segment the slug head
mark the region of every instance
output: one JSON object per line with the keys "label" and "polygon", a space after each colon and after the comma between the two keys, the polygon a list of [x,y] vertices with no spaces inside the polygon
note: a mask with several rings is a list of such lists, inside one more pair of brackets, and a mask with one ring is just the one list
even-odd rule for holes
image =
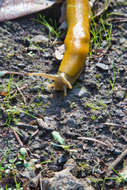
{"label": "slug head", "polygon": [[72,89],[72,86],[66,74],[64,73],[59,73],[55,75],[42,73],[28,73],[28,76],[40,76],[50,79],[54,81],[54,83],[50,85],[50,83],[48,86],[49,88],[54,87],[55,90],[60,91],[64,91],[64,94],[66,97],[67,93],[67,88]]}

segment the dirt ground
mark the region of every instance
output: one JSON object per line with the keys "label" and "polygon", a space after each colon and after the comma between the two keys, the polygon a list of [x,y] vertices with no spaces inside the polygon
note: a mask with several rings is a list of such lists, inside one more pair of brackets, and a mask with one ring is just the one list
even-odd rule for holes
{"label": "dirt ground", "polygon": [[[113,13],[111,18],[112,30],[110,45],[104,38],[96,55],[94,52],[86,61],[86,67],[79,78],[74,85],[72,90],[68,91],[66,98],[62,92],[49,91],[46,85],[52,81],[39,77],[24,77],[17,75],[7,75],[0,78],[0,155],[1,159],[0,166],[0,187],[4,189],[43,189],[37,181],[31,181],[41,175],[42,179],[49,179],[53,177],[55,173],[61,171],[67,167],[67,163],[73,160],[73,168],[71,171],[72,175],[78,180],[87,180],[92,187],[97,190],[101,189],[126,190],[127,176],[126,172],[127,166],[126,162],[127,148],[127,2],[120,0],[116,0],[111,6],[109,12]],[[36,21],[35,18],[38,18],[38,14],[33,15],[14,20],[0,23],[0,71],[33,72],[43,72],[53,74],[57,72],[60,62],[56,58],[54,53],[59,44],[55,42],[55,37],[49,35],[47,28]],[[65,142],[64,146],[60,145],[53,137],[52,132],[57,131],[61,135]],[[119,176],[124,172],[124,177]],[[114,163],[118,157],[120,160]],[[61,187],[62,190],[66,189]]]}

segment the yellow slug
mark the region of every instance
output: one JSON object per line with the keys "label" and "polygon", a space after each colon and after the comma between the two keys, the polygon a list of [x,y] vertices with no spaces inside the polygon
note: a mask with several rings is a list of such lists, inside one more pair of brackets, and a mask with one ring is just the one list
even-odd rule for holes
{"label": "yellow slug", "polygon": [[89,31],[89,23],[90,9],[88,0],[66,0],[66,12],[67,22],[68,28],[66,37],[64,42],[65,44],[65,53],[62,61],[58,70],[58,72],[56,75],[52,75],[43,73],[28,73],[29,76],[35,75],[40,76],[42,76],[50,79],[54,81],[53,85],[56,90],[64,90],[64,91],[66,95],[66,90],[67,88],[72,89],[72,85],[76,80],[79,76],[85,64],[85,61],[89,51],[90,34]]}

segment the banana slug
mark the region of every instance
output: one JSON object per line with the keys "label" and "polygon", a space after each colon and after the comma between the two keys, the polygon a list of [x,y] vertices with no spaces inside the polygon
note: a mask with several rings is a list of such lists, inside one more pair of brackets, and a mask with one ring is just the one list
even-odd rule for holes
{"label": "banana slug", "polygon": [[67,32],[64,43],[65,43],[65,51],[63,59],[59,67],[58,72],[56,75],[52,75],[43,73],[28,73],[28,76],[36,75],[37,76],[42,76],[46,78],[48,78],[54,81],[53,85],[56,91],[57,90],[63,90],[66,96],[66,92],[67,88],[72,89],[72,85],[76,80],[79,76],[85,64],[85,61],[89,51],[90,34],[89,31],[89,21],[90,9],[88,0],[66,0],[66,11],[67,23],[68,27]]}

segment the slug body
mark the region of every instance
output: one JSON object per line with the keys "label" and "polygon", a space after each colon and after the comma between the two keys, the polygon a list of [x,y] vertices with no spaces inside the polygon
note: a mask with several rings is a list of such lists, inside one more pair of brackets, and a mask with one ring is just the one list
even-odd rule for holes
{"label": "slug body", "polygon": [[42,73],[29,73],[29,77],[31,75],[45,76],[44,77],[54,80],[54,86],[56,90],[65,90],[65,88],[67,88],[71,89],[73,84],[79,76],[85,64],[85,61],[89,51],[90,34],[89,31],[89,21],[90,9],[88,0],[66,0],[66,12],[67,22],[68,28],[66,37],[64,42],[65,44],[65,53],[62,61],[58,70],[58,71],[57,75],[50,75]]}

